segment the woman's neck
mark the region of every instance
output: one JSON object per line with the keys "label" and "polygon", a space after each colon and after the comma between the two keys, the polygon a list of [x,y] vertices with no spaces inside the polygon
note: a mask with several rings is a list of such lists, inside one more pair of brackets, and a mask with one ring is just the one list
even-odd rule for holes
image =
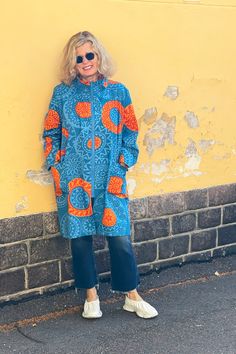
{"label": "woman's neck", "polygon": [[87,77],[80,76],[80,80],[86,82],[96,82],[98,80],[103,78],[103,75],[99,73],[97,73],[97,74],[90,77],[89,76]]}

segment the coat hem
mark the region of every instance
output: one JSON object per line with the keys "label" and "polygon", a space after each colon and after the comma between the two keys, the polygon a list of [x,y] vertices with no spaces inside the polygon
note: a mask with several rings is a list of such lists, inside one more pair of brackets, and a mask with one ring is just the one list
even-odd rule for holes
{"label": "coat hem", "polygon": [[126,236],[130,237],[130,234],[121,235],[119,234],[116,235],[112,234],[114,235],[108,234],[87,234],[83,235],[71,236],[67,236],[61,235],[62,237],[68,239],[68,240],[75,239],[81,237],[89,236],[93,236],[97,237],[95,236],[111,237],[128,237]]}

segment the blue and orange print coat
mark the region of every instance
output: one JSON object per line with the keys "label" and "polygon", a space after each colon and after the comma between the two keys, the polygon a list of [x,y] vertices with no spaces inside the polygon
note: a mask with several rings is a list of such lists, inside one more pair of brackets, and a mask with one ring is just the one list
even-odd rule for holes
{"label": "blue and orange print coat", "polygon": [[[137,143],[138,125],[128,89],[122,84],[103,77],[94,82],[85,82],[76,77],[69,86],[63,83],[54,88],[48,111],[45,118],[43,135],[45,160],[47,169],[51,171],[53,177],[60,229],[61,235],[66,238],[74,238],[89,235],[120,236],[130,235],[131,230],[129,208],[129,198],[127,190],[126,175],[128,168],[134,165],[137,161],[139,151]],[[94,200],[93,207],[92,204],[92,196]]]}

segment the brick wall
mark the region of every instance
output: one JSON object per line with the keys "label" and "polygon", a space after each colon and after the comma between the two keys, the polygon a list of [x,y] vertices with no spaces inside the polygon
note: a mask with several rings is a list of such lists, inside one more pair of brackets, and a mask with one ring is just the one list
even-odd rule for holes
{"label": "brick wall", "polygon": [[[224,256],[230,254],[236,253],[236,183],[208,188],[130,200],[130,212],[132,223],[132,240],[140,274],[153,270],[156,270],[176,264],[182,264],[186,262],[207,261],[214,257]],[[27,297],[61,288],[73,286],[73,279],[71,265],[70,242],[60,236],[58,227],[57,212],[52,212],[0,220],[0,302]],[[97,269],[100,279],[108,278],[110,274],[109,252],[106,237],[96,236],[94,240],[94,247]]]}

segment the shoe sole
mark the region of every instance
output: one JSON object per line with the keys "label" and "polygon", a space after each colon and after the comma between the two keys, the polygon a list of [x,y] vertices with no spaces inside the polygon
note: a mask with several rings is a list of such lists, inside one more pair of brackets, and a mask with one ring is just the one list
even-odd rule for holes
{"label": "shoe sole", "polygon": [[84,311],[82,314],[83,319],[84,318],[92,319],[95,318],[101,318],[103,314],[102,311],[100,314],[88,315],[89,316],[85,315]]}
{"label": "shoe sole", "polygon": [[124,304],[123,309],[129,312],[135,312],[138,317],[139,315],[139,317],[147,319],[156,317],[157,315],[158,317],[158,313],[152,316],[147,316],[140,314],[137,310],[137,312],[132,308],[129,307],[125,305]]}

